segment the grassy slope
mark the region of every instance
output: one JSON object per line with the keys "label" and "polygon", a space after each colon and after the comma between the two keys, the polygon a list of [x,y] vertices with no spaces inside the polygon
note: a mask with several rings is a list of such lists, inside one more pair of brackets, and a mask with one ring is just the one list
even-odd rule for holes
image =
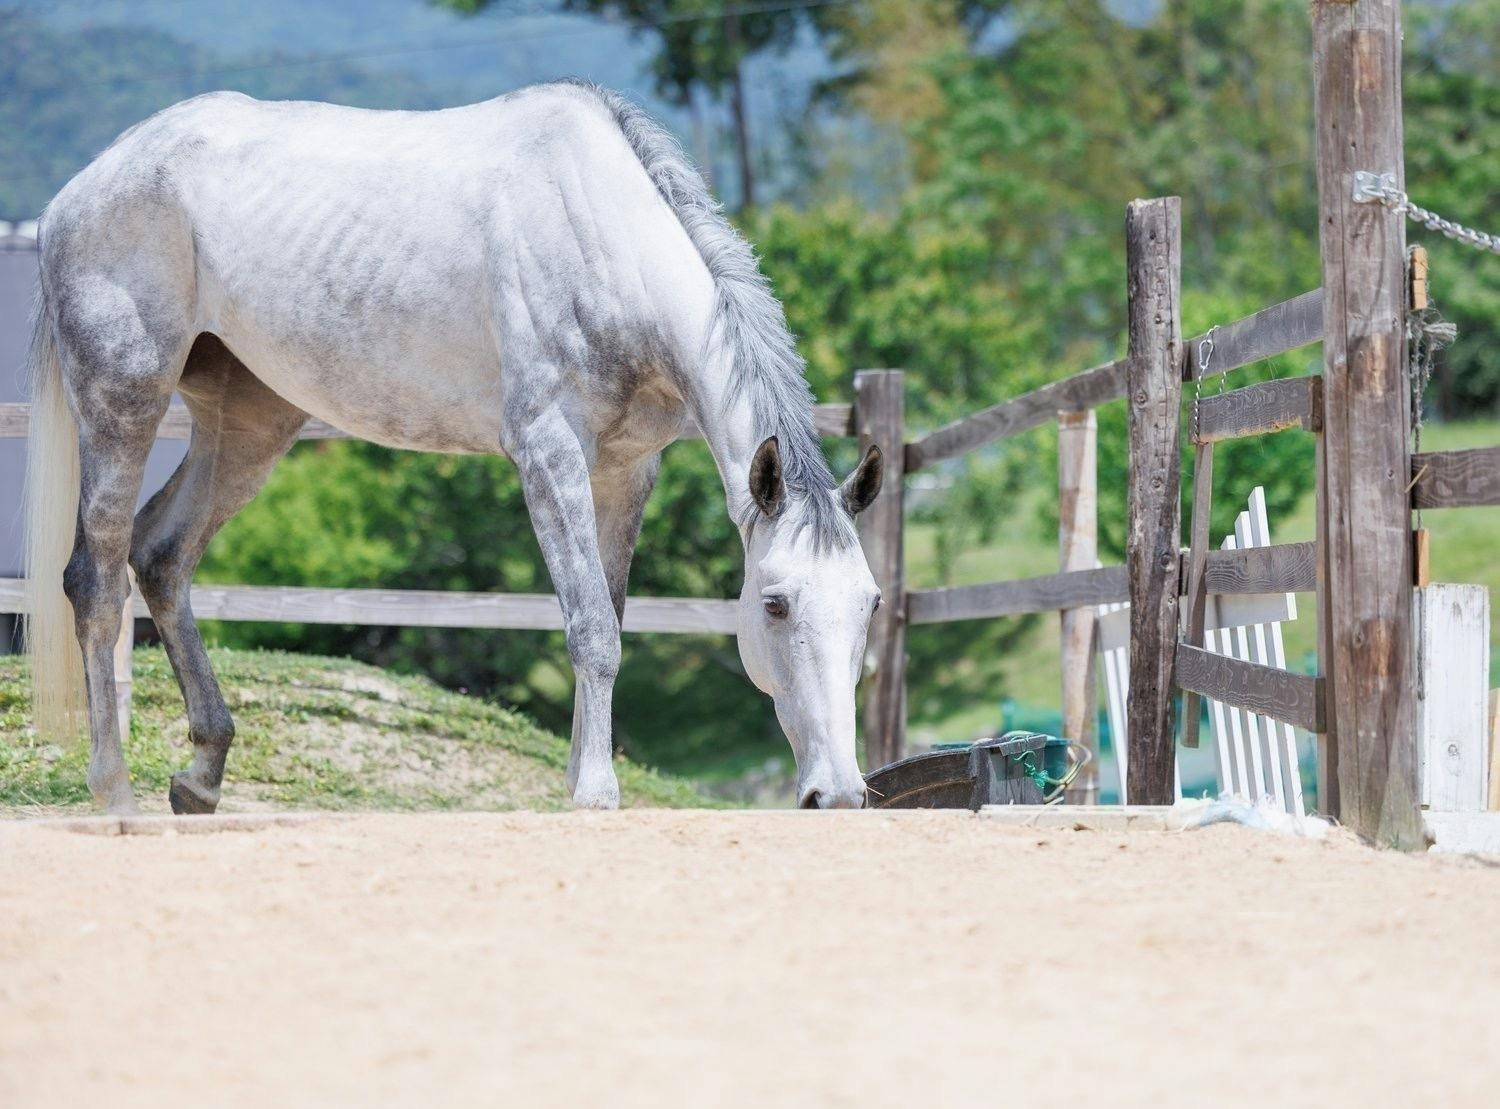
{"label": "grassy slope", "polygon": [[[348,660],[220,649],[210,652],[237,723],[237,738],[228,763],[223,811],[260,808],[381,809],[561,809],[568,803],[564,782],[568,743],[519,714],[474,698],[446,691],[424,679],[396,675]],[[29,725],[29,700],[23,659],[0,657],[0,814],[16,815],[88,809],[85,748],[42,745]],[[162,651],[141,648],[135,654],[135,709],[127,755],[138,797],[147,811],[164,811],[169,774],[187,764],[189,751],[182,700]],[[680,807],[710,804],[694,787],[621,760],[617,764],[624,804]]]}
{"label": "grassy slope", "polygon": [[[981,662],[993,674],[995,698],[935,720],[914,714],[910,732],[918,742],[967,739],[999,723],[999,698],[1006,696],[1028,705],[1056,707],[1058,699],[1058,621],[1044,616],[1033,625],[1018,650],[1004,657]],[[988,544],[967,549],[958,557],[952,582],[938,582],[930,530],[912,528],[906,546],[913,585],[962,584],[1056,572],[1056,550],[1039,537],[1033,522],[1037,498],[1055,493],[1036,489],[1016,509],[1016,525]],[[1426,512],[1421,523],[1432,533],[1433,581],[1484,584],[1500,599],[1500,507]],[[1425,450],[1457,449],[1500,444],[1500,421],[1475,421],[1425,427],[1421,446]],[[1315,645],[1316,626],[1310,596],[1299,597],[1299,620],[1285,627],[1285,643],[1290,666],[1309,664]],[[1311,492],[1289,518],[1271,521],[1272,539],[1278,543],[1313,539],[1314,505]],[[1500,685],[1500,652],[1492,625],[1491,685]],[[1215,489],[1216,496],[1248,496],[1249,490]],[[910,629],[909,636],[921,635],[921,627]]]}

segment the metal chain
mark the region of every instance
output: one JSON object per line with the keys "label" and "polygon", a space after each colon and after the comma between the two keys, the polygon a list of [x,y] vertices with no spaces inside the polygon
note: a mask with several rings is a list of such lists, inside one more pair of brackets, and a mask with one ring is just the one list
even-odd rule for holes
{"label": "metal chain", "polygon": [[1215,349],[1215,336],[1219,325],[1214,325],[1198,343],[1198,369],[1194,376],[1194,391],[1191,421],[1191,438],[1196,443],[1199,427],[1199,404],[1201,393],[1201,381],[1208,367]]}
{"label": "metal chain", "polygon": [[1441,217],[1435,213],[1412,202],[1404,191],[1399,189],[1394,175],[1359,171],[1354,174],[1353,187],[1353,201],[1361,203],[1377,202],[1432,230],[1437,231],[1452,240],[1500,255],[1500,237],[1468,228]]}

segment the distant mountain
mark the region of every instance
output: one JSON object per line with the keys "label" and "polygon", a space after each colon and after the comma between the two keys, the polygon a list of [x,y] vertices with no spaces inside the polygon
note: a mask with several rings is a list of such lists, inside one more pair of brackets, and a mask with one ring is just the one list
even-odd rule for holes
{"label": "distant mountain", "polygon": [[[690,116],[659,101],[646,73],[649,45],[608,22],[549,13],[463,19],[420,0],[175,0],[92,0],[8,11],[0,0],[0,220],[34,217],[61,185],[126,127],[178,100],[212,89],[236,89],[258,97],[316,99],[369,107],[433,108],[480,100],[532,83],[568,76],[585,77],[629,93],[689,141],[716,179],[726,179],[729,153],[723,109],[707,105],[695,139]],[[829,74],[830,64],[816,43],[806,42],[782,57],[756,59],[746,70],[757,159],[772,168],[764,177],[769,195],[792,176],[786,125],[800,119],[813,83]]]}
{"label": "distant mountain", "polygon": [[[445,98],[409,74],[372,73],[351,63],[333,63],[316,68],[250,68],[231,78],[200,76],[226,64],[222,56],[190,45],[160,31],[143,28],[99,27],[70,32],[53,30],[36,22],[13,20],[0,35],[0,219],[33,218],[66,180],[128,127],[165,106],[211,88],[237,88],[252,95],[273,98],[315,98],[368,107],[437,107]],[[237,59],[243,64],[275,62],[277,55],[261,54]]]}
{"label": "distant mountain", "polygon": [[652,91],[641,77],[649,50],[623,29],[601,20],[555,13],[547,0],[519,0],[480,17],[466,18],[421,0],[263,0],[249,5],[240,0],[93,0],[87,3],[60,4],[36,16],[54,28],[71,31],[103,26],[125,26],[156,29],[197,47],[228,57],[275,53],[288,58],[359,54],[361,63],[383,72],[404,74],[439,89],[454,103],[483,99],[525,84],[567,76],[583,76],[645,97]]}

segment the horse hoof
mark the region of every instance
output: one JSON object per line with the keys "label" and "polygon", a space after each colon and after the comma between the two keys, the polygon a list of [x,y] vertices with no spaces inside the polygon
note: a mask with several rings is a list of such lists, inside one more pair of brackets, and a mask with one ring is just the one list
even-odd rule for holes
{"label": "horse hoof", "polygon": [[123,817],[141,815],[141,810],[133,795],[127,795],[122,799],[110,802],[106,807],[108,815]]}
{"label": "horse hoof", "polygon": [[604,810],[615,810],[619,808],[619,791],[618,784],[611,775],[611,780],[594,785],[583,781],[573,790],[572,803],[575,809]]}
{"label": "horse hoof", "polygon": [[131,816],[140,815],[140,811],[127,775],[121,774],[102,782],[97,781],[91,774],[89,782],[90,793],[96,805],[111,816]]}
{"label": "horse hoof", "polygon": [[215,813],[218,801],[218,796],[207,797],[191,781],[185,773],[180,772],[172,776],[169,791],[169,800],[173,812],[178,815],[205,815]]}

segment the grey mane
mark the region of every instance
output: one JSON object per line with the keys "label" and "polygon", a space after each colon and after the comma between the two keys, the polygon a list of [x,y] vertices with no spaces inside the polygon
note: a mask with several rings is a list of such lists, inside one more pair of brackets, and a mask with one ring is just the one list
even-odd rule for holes
{"label": "grey mane", "polygon": [[714,280],[717,295],[714,325],[733,353],[732,389],[749,393],[758,438],[777,437],[786,487],[802,505],[801,523],[812,528],[817,548],[845,549],[857,541],[852,521],[832,494],[836,484],[821,449],[813,420],[814,398],[781,305],[761,269],[751,246],[728,221],[694,165],[673,137],[636,106],[614,92],[588,82],[571,82],[599,99],[608,110],[659,192],[684,228]]}

